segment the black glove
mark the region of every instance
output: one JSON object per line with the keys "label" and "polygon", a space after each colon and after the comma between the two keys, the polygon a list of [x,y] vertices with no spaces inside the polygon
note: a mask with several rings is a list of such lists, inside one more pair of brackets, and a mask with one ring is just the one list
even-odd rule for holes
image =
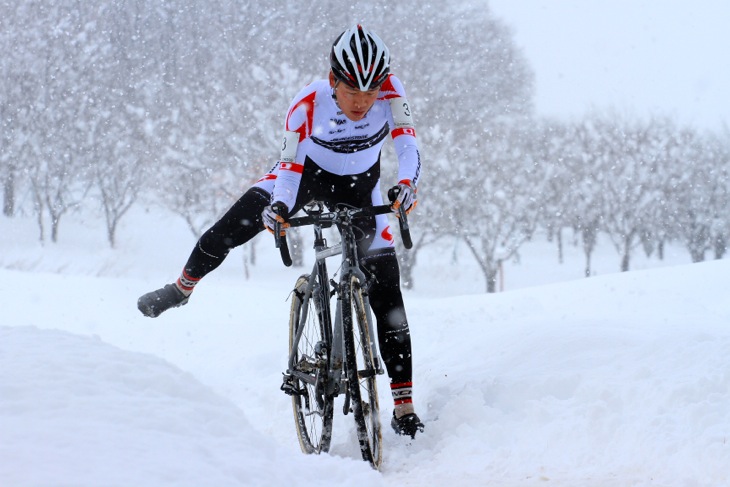
{"label": "black glove", "polygon": [[411,186],[411,180],[402,180],[392,190],[397,190],[398,194],[393,204],[393,208],[397,210],[402,206],[407,215],[417,206],[417,188]]}

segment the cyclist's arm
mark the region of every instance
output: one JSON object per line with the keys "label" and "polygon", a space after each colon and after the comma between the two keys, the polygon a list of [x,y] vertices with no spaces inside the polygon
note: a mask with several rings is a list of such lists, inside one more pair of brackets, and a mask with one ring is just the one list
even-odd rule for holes
{"label": "cyclist's arm", "polygon": [[396,76],[390,75],[383,88],[387,92],[391,110],[390,111],[389,122],[395,150],[399,162],[398,181],[406,180],[410,181],[412,186],[416,187],[420,178],[420,156],[416,136],[416,132],[410,105],[407,100],[404,87]]}
{"label": "cyclist's arm", "polygon": [[278,201],[284,203],[290,211],[294,208],[303,172],[304,166],[296,161],[297,151],[299,144],[299,133],[285,130],[282,140],[282,146],[278,174],[272,192],[272,201]]}
{"label": "cyclist's arm", "polygon": [[296,96],[291,104],[287,114],[282,142],[278,176],[272,192],[272,201],[279,201],[287,205],[288,209],[292,210],[295,205],[304,167],[300,154],[299,147],[302,141],[311,136],[313,112],[317,90],[314,86],[308,85]]}

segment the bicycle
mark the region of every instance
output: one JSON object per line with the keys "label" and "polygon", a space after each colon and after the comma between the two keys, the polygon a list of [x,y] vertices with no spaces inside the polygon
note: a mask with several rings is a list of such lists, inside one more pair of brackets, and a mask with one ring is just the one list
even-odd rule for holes
{"label": "bicycle", "polygon": [[[356,208],[340,204],[330,211],[325,211],[325,205],[317,200],[304,208],[306,216],[288,219],[288,227],[312,226],[314,231],[315,262],[311,273],[299,276],[294,287],[289,322],[289,351],[288,364],[281,389],[291,396],[297,433],[302,451],[307,454],[327,452],[331,443],[335,397],[344,394],[343,414],[354,416],[362,458],[378,470],[382,461],[381,432],[376,376],[384,373],[372,333],[373,325],[367,293],[370,283],[359,265],[354,219],[394,212],[391,205]],[[281,224],[277,223],[274,233],[275,241],[285,265],[290,266],[292,262]],[[406,215],[401,206],[398,210],[401,238],[406,249],[412,246]],[[338,281],[329,278],[326,259],[338,255],[342,255]],[[335,225],[339,230],[341,238],[339,243],[329,246],[322,231]],[[336,295],[337,299],[334,316],[331,307],[331,298]],[[394,201],[396,195],[390,193],[390,200]]]}

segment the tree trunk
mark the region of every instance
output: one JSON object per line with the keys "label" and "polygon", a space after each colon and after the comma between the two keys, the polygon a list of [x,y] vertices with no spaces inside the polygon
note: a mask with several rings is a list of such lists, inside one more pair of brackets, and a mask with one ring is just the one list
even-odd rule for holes
{"label": "tree trunk", "polygon": [[114,222],[108,222],[107,227],[107,235],[110,248],[114,249],[116,244],[116,233],[117,221],[112,221]]}
{"label": "tree trunk", "polygon": [[3,190],[4,194],[3,199],[3,214],[8,217],[14,216],[15,210],[15,192],[14,169],[12,166],[8,168],[7,174],[3,183]]}
{"label": "tree trunk", "polygon": [[704,249],[696,248],[691,248],[690,251],[691,259],[693,263],[697,263],[702,262],[705,260]]}
{"label": "tree trunk", "polygon": [[714,255],[716,260],[722,260],[727,251],[727,243],[726,238],[724,234],[719,234],[714,241]]}
{"label": "tree trunk", "polygon": [[582,237],[584,254],[586,257],[586,266],[584,271],[585,277],[590,277],[592,274],[592,253],[597,245],[598,226],[596,222],[594,222],[589,225],[582,228],[581,233]]}
{"label": "tree trunk", "polygon": [[621,272],[625,272],[629,271],[630,259],[629,253],[628,249],[625,249],[622,257],[621,264]]}
{"label": "tree trunk", "polygon": [[465,236],[463,238],[476,260],[486,279],[486,289],[487,293],[492,293],[496,292],[497,268],[494,264],[494,257],[490,255],[483,260],[476,247],[469,237]]}
{"label": "tree trunk", "polygon": [[563,243],[562,232],[562,228],[558,228],[557,233],[558,256],[558,262],[561,264],[565,263],[564,262],[564,252]]}
{"label": "tree trunk", "polygon": [[633,239],[633,233],[630,234],[625,236],[624,237],[623,253],[621,263],[621,272],[628,272],[630,269],[630,263],[631,243]]}
{"label": "tree trunk", "polygon": [[496,293],[497,285],[497,280],[498,268],[491,268],[486,271],[486,285],[487,283],[486,289],[487,293]]}
{"label": "tree trunk", "polygon": [[58,232],[60,224],[60,218],[56,217],[52,218],[51,227],[51,240],[54,244],[58,242]]}
{"label": "tree trunk", "polygon": [[43,200],[40,195],[34,187],[34,209],[36,213],[37,218],[37,222],[39,230],[39,241],[43,244],[45,241],[45,233],[44,216],[44,212],[45,208]]}

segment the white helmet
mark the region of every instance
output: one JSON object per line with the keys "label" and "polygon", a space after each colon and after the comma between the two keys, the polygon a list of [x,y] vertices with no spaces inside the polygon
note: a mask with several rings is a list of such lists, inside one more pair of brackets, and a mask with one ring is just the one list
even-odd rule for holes
{"label": "white helmet", "polygon": [[355,25],[344,32],[337,38],[332,47],[330,58],[331,69],[336,79],[343,82],[349,86],[364,91],[377,88],[384,82],[390,71],[390,57],[388,48],[376,34],[360,25]]}

